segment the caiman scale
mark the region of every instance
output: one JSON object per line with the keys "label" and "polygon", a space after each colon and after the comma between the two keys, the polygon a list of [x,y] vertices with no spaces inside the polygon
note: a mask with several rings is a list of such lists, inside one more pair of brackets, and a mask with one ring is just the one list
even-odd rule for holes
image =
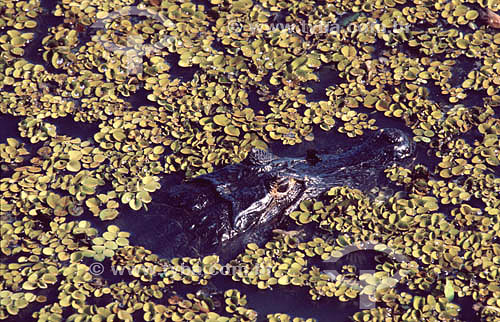
{"label": "caiman scale", "polygon": [[384,169],[392,164],[404,162],[414,155],[414,144],[402,131],[395,129],[383,129],[364,136],[361,144],[354,146],[339,154],[327,154],[309,153],[303,158],[281,158],[269,152],[253,149],[242,163],[227,166],[215,171],[167,188],[161,196],[161,205],[154,206],[149,213],[142,216],[139,222],[134,222],[128,230],[139,238],[138,242],[162,256],[172,257],[203,255],[230,251],[233,255],[250,242],[263,242],[291,211],[295,210],[303,199],[316,197],[334,186],[346,186],[366,191],[377,185],[377,180]]}

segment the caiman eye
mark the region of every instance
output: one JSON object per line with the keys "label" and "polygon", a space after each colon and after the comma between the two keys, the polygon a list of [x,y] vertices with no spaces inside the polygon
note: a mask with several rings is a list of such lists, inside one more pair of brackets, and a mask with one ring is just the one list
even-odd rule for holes
{"label": "caiman eye", "polygon": [[285,197],[287,194],[294,186],[297,182],[295,179],[291,178],[286,178],[284,179],[278,179],[271,184],[271,187],[270,192],[273,197],[279,199]]}
{"label": "caiman eye", "polygon": [[286,183],[279,184],[277,190],[280,193],[285,193],[288,189],[288,182],[284,182]]}

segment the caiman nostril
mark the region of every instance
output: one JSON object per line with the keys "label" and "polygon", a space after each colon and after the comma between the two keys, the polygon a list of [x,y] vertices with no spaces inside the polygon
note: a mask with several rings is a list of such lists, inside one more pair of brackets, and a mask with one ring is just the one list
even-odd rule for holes
{"label": "caiman nostril", "polygon": [[310,150],[312,149],[308,150],[307,149],[306,156],[306,160],[308,163],[309,164],[314,166],[315,165],[322,160],[318,157],[317,152],[316,150]]}
{"label": "caiman nostril", "polygon": [[385,139],[389,144],[393,145],[394,152],[394,156],[398,159],[404,159],[411,156],[414,152],[414,145],[413,141],[409,138],[407,134],[402,131],[398,129],[381,129],[380,132],[381,137]]}

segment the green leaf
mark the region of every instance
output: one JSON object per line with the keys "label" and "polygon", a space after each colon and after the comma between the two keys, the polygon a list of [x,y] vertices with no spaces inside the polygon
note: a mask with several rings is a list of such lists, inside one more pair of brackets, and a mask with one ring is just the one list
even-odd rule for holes
{"label": "green leaf", "polygon": [[220,126],[225,126],[230,124],[231,122],[231,120],[226,117],[226,116],[222,114],[217,114],[219,115],[215,115],[213,119],[214,123]]}
{"label": "green leaf", "polygon": [[100,219],[103,220],[111,220],[116,218],[118,214],[118,211],[115,209],[108,208],[103,210],[102,210],[99,215]]}
{"label": "green leaf", "polygon": [[307,57],[305,56],[301,56],[292,61],[291,66],[293,70],[297,70],[300,67],[306,64],[307,60]]}
{"label": "green leaf", "polygon": [[134,210],[138,210],[142,208],[142,204],[143,205],[141,200],[137,198],[132,198],[129,202],[129,206]]}
{"label": "green leaf", "polygon": [[240,134],[240,130],[236,127],[232,125],[229,125],[225,127],[224,130],[225,133],[231,136],[238,137]]}
{"label": "green leaf", "polygon": [[259,149],[265,150],[269,149],[268,148],[267,144],[264,141],[257,139],[253,141],[252,140],[251,145]]}
{"label": "green leaf", "polygon": [[448,302],[452,302],[454,298],[454,292],[453,283],[448,279],[447,278],[446,283],[444,289],[444,294],[448,301]]}

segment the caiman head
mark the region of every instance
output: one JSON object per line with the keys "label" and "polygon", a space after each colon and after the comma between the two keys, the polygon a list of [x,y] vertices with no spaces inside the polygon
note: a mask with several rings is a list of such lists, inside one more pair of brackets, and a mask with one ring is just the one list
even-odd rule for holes
{"label": "caiman head", "polygon": [[310,153],[302,158],[281,158],[271,153],[261,150],[253,149],[245,160],[239,164],[229,166],[198,178],[211,182],[222,198],[230,202],[232,216],[229,220],[230,230],[222,234],[222,242],[254,227],[267,223],[272,224],[283,218],[296,208],[304,199],[315,197],[335,186],[346,186],[364,191],[368,191],[375,186],[382,171],[392,164],[405,162],[414,156],[414,145],[411,139],[401,131],[396,129],[383,129],[364,136],[362,142],[339,154],[322,154]]}

